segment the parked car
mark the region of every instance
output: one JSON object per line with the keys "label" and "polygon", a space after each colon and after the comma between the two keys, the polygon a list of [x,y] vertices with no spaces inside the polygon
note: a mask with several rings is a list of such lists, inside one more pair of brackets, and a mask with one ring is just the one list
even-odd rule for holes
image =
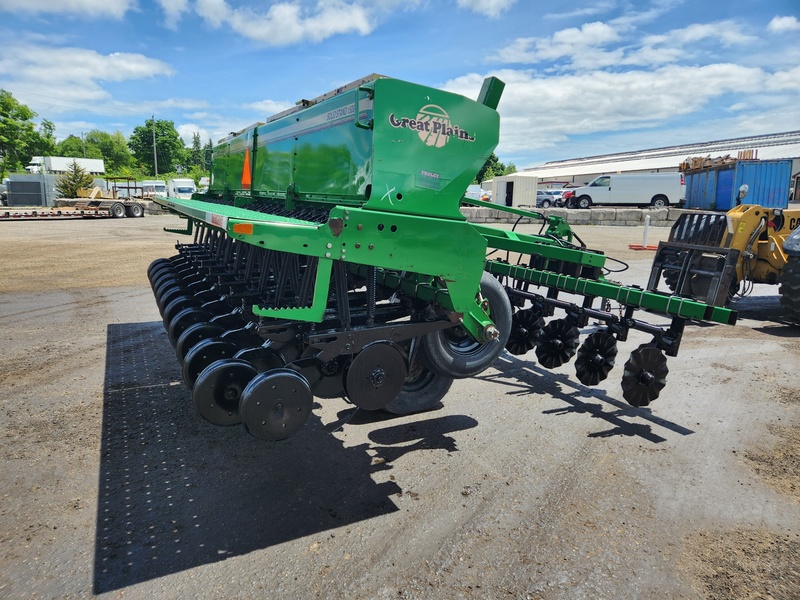
{"label": "parked car", "polygon": [[561,197],[561,190],[537,190],[536,208],[548,208],[552,206],[560,207],[564,205],[563,200]]}

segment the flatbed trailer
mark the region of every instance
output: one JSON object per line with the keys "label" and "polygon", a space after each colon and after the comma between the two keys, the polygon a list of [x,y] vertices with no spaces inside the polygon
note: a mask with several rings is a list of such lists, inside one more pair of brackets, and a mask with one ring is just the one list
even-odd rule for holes
{"label": "flatbed trailer", "polygon": [[96,201],[80,202],[73,207],[54,208],[44,207],[40,209],[4,210],[0,212],[0,221],[27,220],[89,218],[107,218],[144,217],[144,203],[116,200]]}

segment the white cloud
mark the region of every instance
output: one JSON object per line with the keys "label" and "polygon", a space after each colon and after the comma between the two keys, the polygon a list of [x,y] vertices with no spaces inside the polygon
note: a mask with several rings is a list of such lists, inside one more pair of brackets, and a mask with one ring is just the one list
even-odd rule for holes
{"label": "white cloud", "polygon": [[109,17],[120,19],[124,16],[126,12],[134,8],[137,4],[137,0],[78,0],[36,1],[32,2],[28,0],[0,0],[0,11],[11,12],[19,14],[69,14],[79,16],[83,18],[92,18]]}
{"label": "white cloud", "polygon": [[736,21],[728,20],[705,24],[694,24],[662,34],[641,36],[635,28],[619,27],[614,19],[610,23],[598,22],[587,23],[578,28],[573,27],[560,30],[545,38],[518,38],[488,58],[493,61],[507,64],[520,63],[524,64],[557,63],[552,69],[589,70],[623,66],[659,66],[680,61],[698,50],[699,41],[710,40],[723,47],[741,47],[756,41],[756,37],[743,33],[743,26]]}
{"label": "white cloud", "polygon": [[233,8],[224,0],[198,0],[196,7],[197,13],[210,25],[216,28],[227,25],[236,32],[248,38],[273,46],[282,46],[305,41],[319,42],[331,36],[348,33],[369,34],[373,29],[369,10],[358,2],[347,2],[343,0],[318,0],[312,8],[306,8],[296,2],[280,2],[272,4],[266,12],[256,10],[248,6]]}
{"label": "white cloud", "polygon": [[582,8],[573,9],[573,10],[555,13],[549,13],[544,15],[544,19],[572,19],[582,17],[589,17],[609,11],[615,8],[616,3],[612,0],[608,0],[609,1],[595,2],[593,5]]}
{"label": "white cloud", "polygon": [[[800,91],[800,68],[772,74],[759,68],[722,63],[702,66],[669,65],[653,70],[644,71],[579,73],[544,77],[532,71],[506,70],[490,73],[505,81],[506,87],[498,109],[501,115],[501,139],[497,154],[503,156],[516,155],[553,147],[554,141],[571,136],[659,127],[680,117],[688,118],[700,112],[713,101],[732,95],[739,100],[748,99],[752,106],[747,115],[759,114],[771,94],[763,94],[764,90],[782,90],[790,99]],[[445,89],[475,98],[484,76],[471,74],[448,82]],[[771,107],[787,102],[786,98],[773,98]]]}
{"label": "white cloud", "polygon": [[173,30],[177,30],[178,23],[183,13],[189,9],[189,0],[157,0],[165,14],[166,19],[165,26]]}
{"label": "white cloud", "polygon": [[176,126],[176,130],[187,148],[192,146],[194,134],[199,132],[201,145],[205,145],[212,135],[208,130],[194,123],[184,123]]}
{"label": "white cloud", "polygon": [[122,102],[114,102],[103,84],[107,82],[121,82],[174,75],[174,69],[167,63],[136,53],[113,53],[104,55],[92,50],[73,47],[57,47],[24,43],[8,44],[5,48],[6,52],[0,58],[0,77],[7,82],[5,86],[14,90],[15,97],[34,108],[37,112],[45,112],[39,107],[46,107],[47,114],[77,110],[88,110],[105,115],[127,113],[134,107],[138,113],[141,109]]}
{"label": "white cloud", "polygon": [[503,13],[510,9],[517,0],[457,0],[457,3],[460,8],[465,9],[494,18],[498,17]]}
{"label": "white cloud", "polygon": [[790,31],[800,31],[800,21],[794,16],[777,16],[772,19],[768,25],[768,31],[780,33]]}
{"label": "white cloud", "polygon": [[263,100],[256,102],[250,103],[243,105],[243,108],[254,111],[262,115],[261,120],[293,107],[294,103],[282,101],[268,100]]}
{"label": "white cloud", "polygon": [[692,44],[707,39],[718,41],[724,47],[753,42],[758,38],[743,33],[741,24],[731,20],[725,20],[711,23],[693,24],[681,29],[674,29],[664,34],[647,36],[643,40],[643,46],[650,46],[661,44],[679,47]]}
{"label": "white cloud", "polygon": [[582,56],[598,52],[600,47],[619,40],[619,36],[613,27],[601,22],[583,24],[580,28],[568,28],[556,32],[551,36],[544,38],[519,38],[493,55],[488,59],[504,63],[535,63],[566,58],[573,60],[580,60]]}

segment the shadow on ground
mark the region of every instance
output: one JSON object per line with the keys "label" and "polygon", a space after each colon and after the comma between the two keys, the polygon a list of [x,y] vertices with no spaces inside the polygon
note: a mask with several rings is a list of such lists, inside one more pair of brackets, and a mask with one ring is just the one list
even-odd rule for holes
{"label": "shadow on ground", "polygon": [[[587,437],[633,436],[652,443],[660,443],[667,440],[657,431],[662,428],[680,435],[691,435],[693,430],[654,415],[649,407],[636,408],[607,394],[601,387],[588,387],[564,374],[551,372],[535,363],[535,353],[531,352],[524,357],[519,358],[504,352],[493,365],[497,372],[481,375],[481,379],[504,385],[509,389],[508,393],[516,395],[545,394],[564,403],[562,408],[543,411],[543,414],[560,415],[574,413],[588,415],[598,421],[603,429],[589,433]],[[611,371],[611,377],[620,375],[622,370],[620,365]]]}
{"label": "shadow on ground", "polygon": [[334,528],[397,511],[389,496],[401,491],[393,481],[378,485],[371,477],[375,469],[366,444],[349,449],[326,431],[314,415],[304,429],[291,439],[275,444],[262,443],[247,435],[241,427],[219,428],[206,423],[197,415],[179,375],[178,364],[160,323],[113,324],[108,327],[94,578],[94,593],[106,592]]}

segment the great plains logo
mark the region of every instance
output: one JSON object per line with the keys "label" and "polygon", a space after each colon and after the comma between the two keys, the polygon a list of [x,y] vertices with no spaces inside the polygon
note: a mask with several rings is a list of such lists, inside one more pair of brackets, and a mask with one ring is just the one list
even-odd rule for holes
{"label": "great plains logo", "polygon": [[472,142],[476,140],[467,130],[451,124],[449,116],[445,110],[438,105],[430,104],[419,109],[416,118],[404,117],[396,117],[394,113],[389,114],[389,123],[396,128],[405,128],[416,130],[420,138],[426,145],[439,148],[445,145],[452,137],[466,141]]}

